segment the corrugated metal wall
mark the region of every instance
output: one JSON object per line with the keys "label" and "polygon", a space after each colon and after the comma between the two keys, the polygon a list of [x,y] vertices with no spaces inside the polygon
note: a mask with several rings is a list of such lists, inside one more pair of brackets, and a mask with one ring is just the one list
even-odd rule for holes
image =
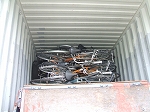
{"label": "corrugated metal wall", "polygon": [[0,104],[1,112],[5,112],[4,111],[8,112],[8,108],[11,108],[10,112],[12,112],[16,95],[16,93],[24,84],[28,84],[31,77],[31,68],[32,62],[34,58],[35,53],[33,48],[32,39],[29,37],[31,36],[27,26],[21,13],[20,12],[19,6],[16,4],[16,0],[2,0],[1,3],[1,7],[0,26],[0,69],[1,73],[0,78]]}
{"label": "corrugated metal wall", "polygon": [[[31,66],[33,61],[35,57],[35,51],[33,43],[31,37],[29,29],[21,11],[19,4],[17,6],[17,0],[1,0],[0,15],[0,73],[1,71],[0,80],[0,106],[1,112],[8,111],[12,112],[14,104],[16,93],[24,84],[28,84],[31,78]],[[145,0],[140,9],[132,20],[130,25],[126,29],[118,42],[115,47],[115,54],[116,58],[117,70],[121,75],[120,80],[124,81],[133,80],[146,80],[150,81],[150,68],[149,70],[150,64],[150,22],[150,0]]]}
{"label": "corrugated metal wall", "polygon": [[117,70],[121,75],[121,81],[141,80],[146,80],[150,81],[150,2],[149,0],[145,0],[130,23],[130,24],[125,30],[121,37],[116,45],[115,50],[117,69]]}
{"label": "corrugated metal wall", "polygon": [[77,47],[80,44],[84,45],[86,48],[91,49],[91,46],[96,49],[112,49],[126,27],[136,12],[143,1],[144,0],[20,0],[22,9],[23,9],[25,17],[31,32],[36,51],[39,53],[53,49],[57,49],[58,46],[66,44]]}

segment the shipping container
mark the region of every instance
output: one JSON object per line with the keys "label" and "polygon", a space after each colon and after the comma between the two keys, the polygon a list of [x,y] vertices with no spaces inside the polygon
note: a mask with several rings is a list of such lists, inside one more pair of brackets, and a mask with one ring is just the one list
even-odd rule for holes
{"label": "shipping container", "polygon": [[37,59],[36,55],[44,51],[51,50],[56,48],[60,45],[71,45],[77,47],[78,44],[83,44],[86,48],[104,49],[113,50],[115,58],[114,60],[117,67],[116,70],[120,75],[119,81],[138,81],[145,80],[150,81],[150,12],[150,0],[64,0],[66,1],[58,0],[0,0],[0,69],[1,73],[0,78],[0,106],[1,112],[13,112],[14,108],[14,103],[16,99],[16,95],[21,88],[25,85],[29,85],[31,80],[32,74],[32,63]]}

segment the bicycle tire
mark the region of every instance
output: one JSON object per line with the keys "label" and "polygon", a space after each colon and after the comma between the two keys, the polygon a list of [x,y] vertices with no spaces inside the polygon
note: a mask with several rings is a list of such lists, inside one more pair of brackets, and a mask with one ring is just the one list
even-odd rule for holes
{"label": "bicycle tire", "polygon": [[35,79],[30,81],[30,83],[34,85],[47,84],[56,84],[56,83],[60,84],[65,83],[63,81],[59,80],[51,80],[48,78],[45,78],[41,79]]}
{"label": "bicycle tire", "polygon": [[[62,72],[66,70],[68,68],[60,65],[54,64],[46,64],[48,65],[43,65],[39,67],[39,70],[43,72],[48,73],[55,71],[56,71],[59,72],[57,71],[61,72],[62,70]],[[54,68],[55,68],[55,69],[54,70]]]}

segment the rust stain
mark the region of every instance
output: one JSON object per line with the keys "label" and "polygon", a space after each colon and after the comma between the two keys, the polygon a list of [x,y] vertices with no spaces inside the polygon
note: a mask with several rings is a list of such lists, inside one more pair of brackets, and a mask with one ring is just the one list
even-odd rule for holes
{"label": "rust stain", "polygon": [[36,108],[33,104],[32,107],[32,108],[34,112]]}
{"label": "rust stain", "polygon": [[115,83],[114,82],[113,87],[116,91],[117,92],[116,96],[116,100],[117,108],[115,111],[116,112],[132,112],[133,109],[132,108],[130,104],[126,99],[126,94],[124,90],[125,86],[124,87],[124,83]]}
{"label": "rust stain", "polygon": [[29,109],[27,105],[24,105],[24,112],[28,112]]}
{"label": "rust stain", "polygon": [[24,93],[26,95],[22,95],[24,96],[23,112],[48,112],[50,111],[55,112],[59,112],[63,110],[65,112],[71,112],[69,111],[75,112],[79,111],[78,112],[82,110],[90,112],[142,112],[142,111],[146,112],[150,112],[150,93],[148,89],[150,86],[148,82],[142,81],[141,82],[142,85],[135,85],[135,86],[128,82],[120,83],[113,82],[113,87],[90,88],[67,89],[57,89],[37,90],[25,90]]}
{"label": "rust stain", "polygon": [[146,81],[140,81],[141,84],[147,86],[150,84]]}

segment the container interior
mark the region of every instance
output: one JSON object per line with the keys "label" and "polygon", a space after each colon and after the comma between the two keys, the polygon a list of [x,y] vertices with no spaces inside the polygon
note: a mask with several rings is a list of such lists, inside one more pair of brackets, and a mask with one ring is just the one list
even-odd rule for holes
{"label": "container interior", "polygon": [[97,49],[113,49],[115,57],[115,62],[117,66],[117,71],[121,76],[119,81],[127,81],[146,80],[150,81],[150,36],[150,0],[100,0],[102,1],[94,0],[75,0],[77,1],[69,0],[64,1],[58,0],[1,0],[0,3],[0,63],[0,68],[1,72],[0,79],[0,87],[2,91],[0,91],[0,105],[1,111],[8,111],[8,110],[12,112],[16,95],[18,91],[23,85],[27,85],[31,79],[32,72],[32,63],[36,58],[36,54],[45,51],[56,49],[61,45],[69,45],[77,47],[80,43],[90,50],[92,48]]}

